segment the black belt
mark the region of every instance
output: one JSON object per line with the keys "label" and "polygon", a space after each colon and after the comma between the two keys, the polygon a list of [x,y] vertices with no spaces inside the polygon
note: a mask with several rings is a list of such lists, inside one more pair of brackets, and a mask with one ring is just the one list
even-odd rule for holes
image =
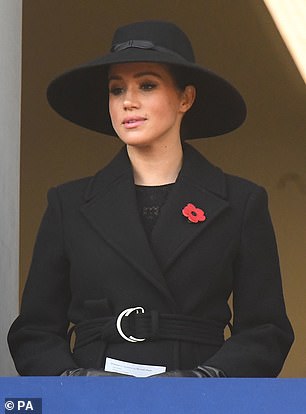
{"label": "black belt", "polygon": [[82,347],[96,340],[101,340],[108,343],[133,342],[152,341],[165,339],[191,342],[216,346],[220,346],[224,341],[224,325],[217,322],[185,315],[167,314],[160,314],[158,311],[152,310],[146,313],[142,307],[136,307],[127,309],[120,313],[118,317],[111,316],[107,317],[101,317],[84,321],[72,327],[69,333],[70,338],[74,330],[77,338],[75,349]]}

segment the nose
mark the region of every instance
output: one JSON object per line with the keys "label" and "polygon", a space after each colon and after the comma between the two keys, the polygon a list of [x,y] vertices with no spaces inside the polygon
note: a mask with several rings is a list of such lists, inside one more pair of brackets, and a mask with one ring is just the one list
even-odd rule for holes
{"label": "nose", "polygon": [[123,100],[123,106],[125,110],[130,110],[135,108],[139,108],[139,101],[137,97],[137,93],[133,90],[131,89],[127,89]]}

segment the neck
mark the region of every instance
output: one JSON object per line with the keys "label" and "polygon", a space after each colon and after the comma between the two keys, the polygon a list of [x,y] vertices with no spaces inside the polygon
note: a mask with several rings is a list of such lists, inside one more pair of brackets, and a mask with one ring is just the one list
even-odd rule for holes
{"label": "neck", "polygon": [[169,146],[162,146],[158,148],[144,147],[138,148],[135,146],[131,146],[127,145],[127,150],[133,169],[135,184],[150,186],[163,185],[175,182],[182,165],[183,155],[181,142],[180,141]]}

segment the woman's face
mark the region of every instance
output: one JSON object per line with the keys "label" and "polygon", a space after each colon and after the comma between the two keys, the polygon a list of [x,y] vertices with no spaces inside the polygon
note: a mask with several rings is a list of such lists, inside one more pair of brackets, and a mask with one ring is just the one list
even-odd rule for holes
{"label": "woman's face", "polygon": [[188,85],[183,92],[176,87],[173,79],[165,65],[150,63],[127,63],[112,65],[109,72],[109,110],[113,126],[116,132],[122,141],[128,145],[135,146],[151,146],[157,144],[161,144],[166,145],[174,140],[180,140],[179,134],[181,121],[184,114],[191,106],[194,98],[194,88]]}

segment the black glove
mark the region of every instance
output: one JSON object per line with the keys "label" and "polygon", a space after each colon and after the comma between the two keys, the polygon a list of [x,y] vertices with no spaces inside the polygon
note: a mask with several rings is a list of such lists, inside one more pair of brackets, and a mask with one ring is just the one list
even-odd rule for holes
{"label": "black glove", "polygon": [[105,377],[122,376],[126,376],[130,377],[130,375],[121,374],[112,372],[108,372],[101,369],[97,369],[91,368],[87,369],[83,368],[76,368],[78,369],[68,370],[64,371],[61,375],[62,376],[94,376]]}
{"label": "black glove", "polygon": [[211,378],[215,378],[226,377],[226,376],[222,370],[213,367],[202,365],[204,366],[199,366],[196,368],[192,370],[180,370],[170,371],[163,373],[154,375],[151,377],[175,377],[177,378],[182,377],[186,377]]}

